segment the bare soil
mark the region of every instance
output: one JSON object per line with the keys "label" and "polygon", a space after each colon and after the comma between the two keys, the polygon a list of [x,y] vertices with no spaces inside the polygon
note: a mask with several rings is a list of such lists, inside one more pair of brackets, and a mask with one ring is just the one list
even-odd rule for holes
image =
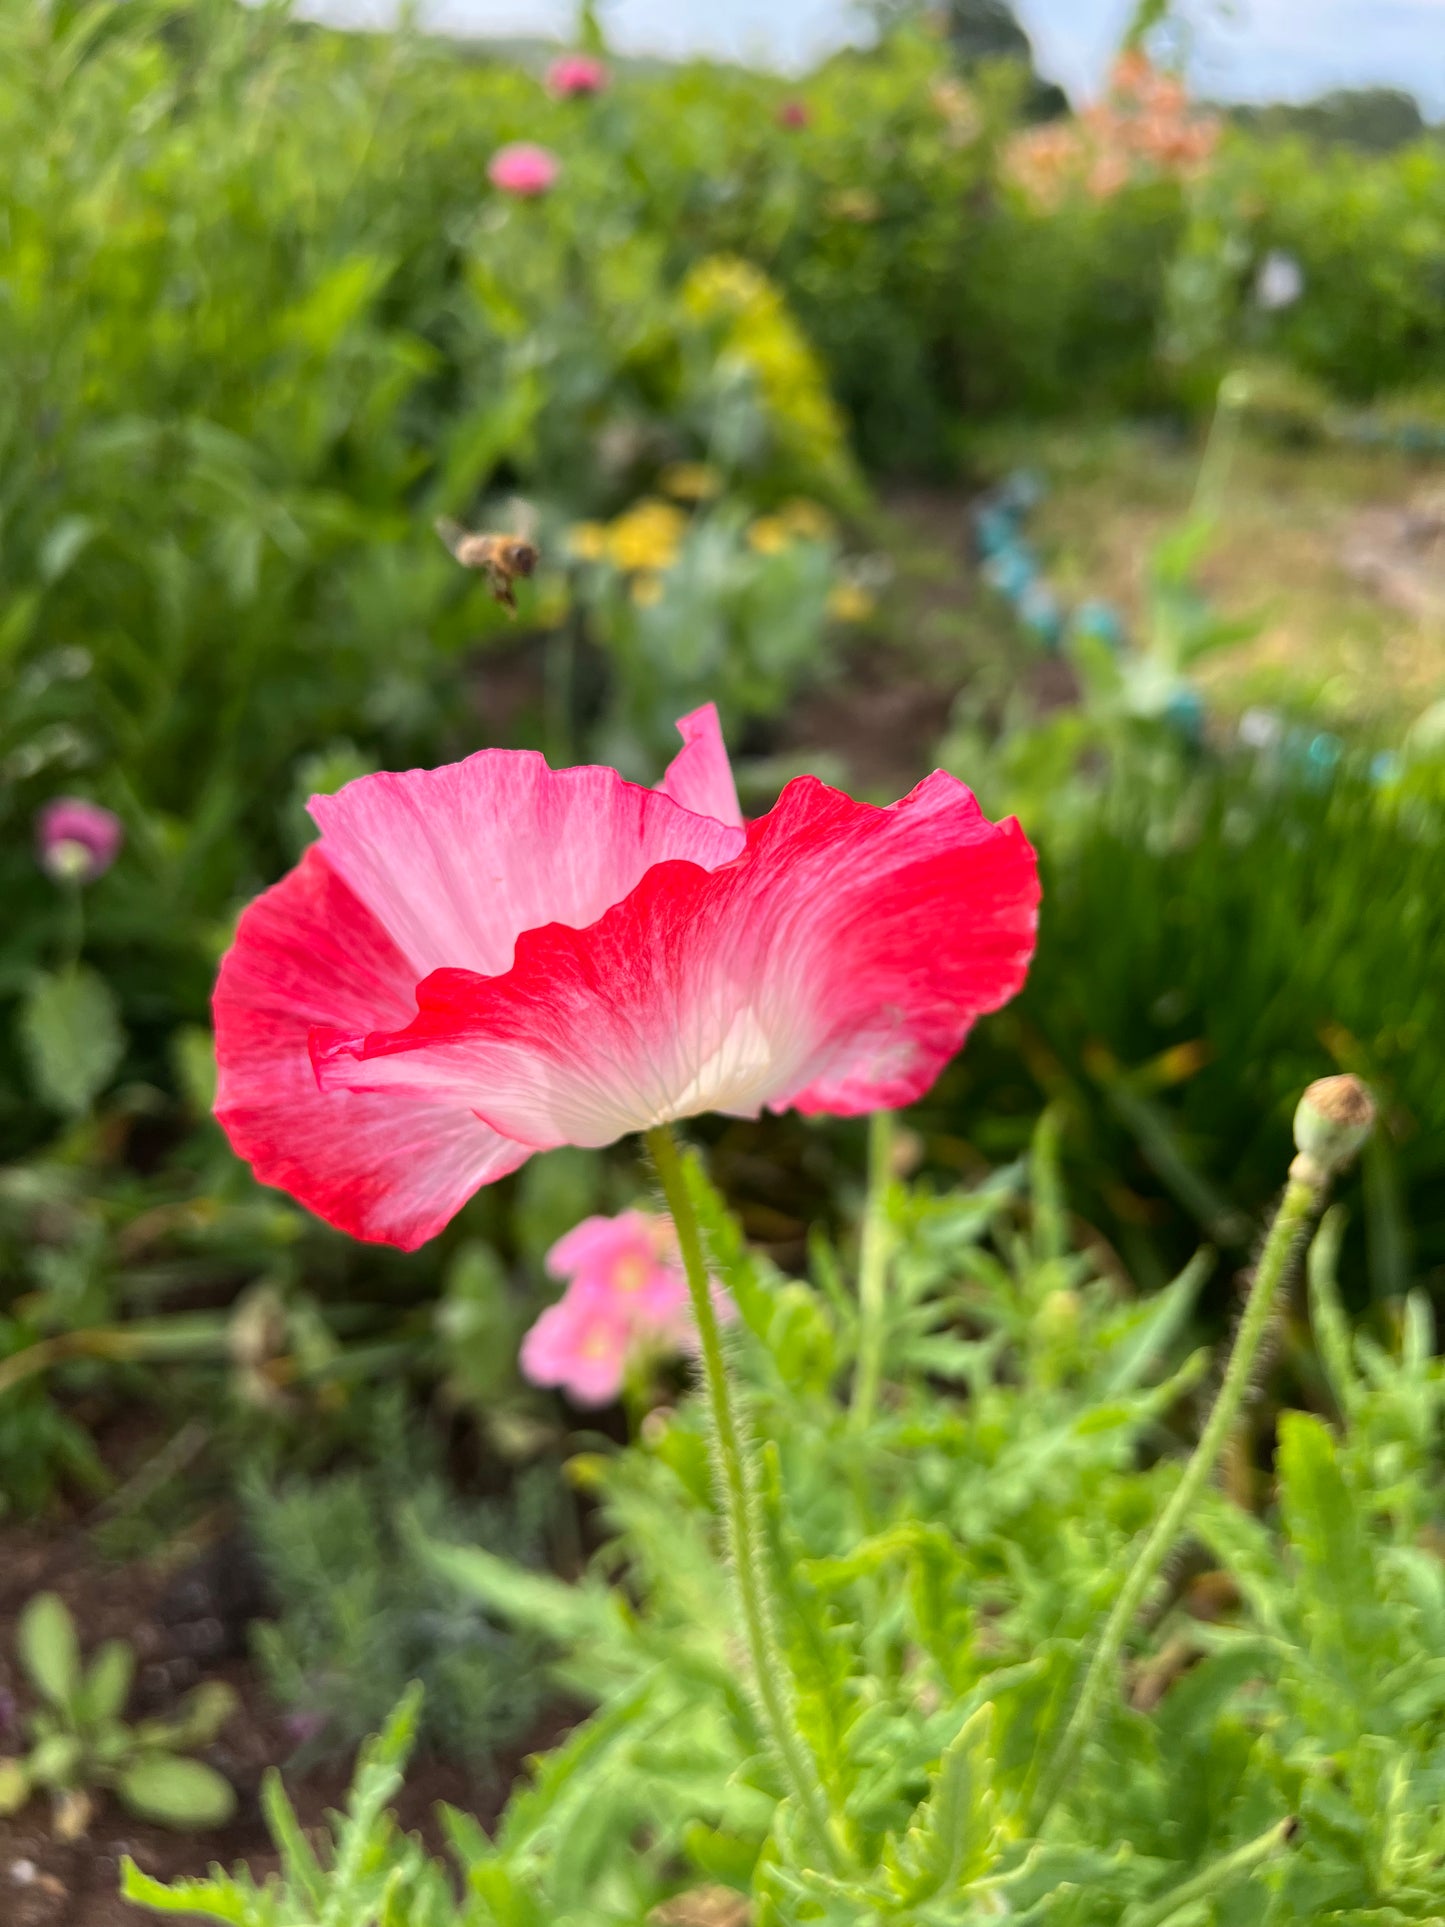
{"label": "bare soil", "polygon": [[[87,1838],[71,1843],[54,1838],[48,1801],[38,1798],[12,1820],[0,1821],[0,1922],[5,1927],[136,1927],[141,1917],[118,1896],[119,1865],[126,1853],[157,1879],[203,1874],[212,1863],[231,1868],[243,1862],[259,1878],[277,1867],[257,1803],[263,1773],[297,1753],[297,1738],[282,1710],[273,1705],[246,1657],[247,1629],[263,1604],[242,1543],[228,1535],[179,1566],[108,1566],[75,1524],[48,1529],[9,1527],[0,1533],[0,1753],[17,1747],[26,1691],[12,1664],[15,1619],[35,1592],[52,1589],[70,1605],[87,1652],[104,1638],[126,1638],[137,1651],[137,1680],[128,1714],[135,1719],[165,1713],[200,1679],[225,1679],[238,1693],[238,1710],[204,1758],[231,1781],[239,1794],[238,1814],[225,1828],[203,1834],[181,1834],[135,1820],[103,1798]],[[433,1815],[439,1803],[455,1805],[491,1825],[523,1756],[554,1736],[546,1732],[520,1751],[489,1784],[479,1785],[455,1765],[423,1756],[414,1761],[397,1808],[401,1824],[440,1845]],[[313,1830],[345,1799],[350,1767],[343,1763],[285,1777],[303,1826]]]}

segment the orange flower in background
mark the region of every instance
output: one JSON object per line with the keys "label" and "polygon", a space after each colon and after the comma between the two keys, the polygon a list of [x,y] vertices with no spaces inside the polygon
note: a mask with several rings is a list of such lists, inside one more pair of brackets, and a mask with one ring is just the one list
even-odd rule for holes
{"label": "orange flower in background", "polygon": [[1105,96],[1071,119],[1023,131],[1014,138],[1005,153],[1004,172],[1041,208],[1052,209],[1080,190],[1096,200],[1107,200],[1131,184],[1156,177],[1188,179],[1208,165],[1220,140],[1221,124],[1217,117],[1194,111],[1182,80],[1155,68],[1144,54],[1134,49],[1120,56],[1112,68]]}

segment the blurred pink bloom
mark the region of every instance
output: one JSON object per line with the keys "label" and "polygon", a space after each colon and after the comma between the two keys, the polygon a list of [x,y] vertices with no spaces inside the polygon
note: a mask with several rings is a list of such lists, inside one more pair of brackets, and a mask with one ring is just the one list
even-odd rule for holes
{"label": "blurred pink bloom", "polygon": [[562,99],[600,94],[610,83],[609,69],[603,61],[587,54],[569,53],[560,56],[551,63],[546,73],[546,86],[556,96]]}
{"label": "blurred pink bloom", "polygon": [[61,797],[48,802],[38,814],[36,829],[37,852],[42,869],[55,879],[90,883],[110,869],[124,841],[124,830],[120,819],[107,809],[83,799]]}
{"label": "blurred pink bloom", "polygon": [[506,144],[493,155],[487,170],[490,181],[499,190],[518,197],[531,198],[544,194],[555,184],[560,172],[560,162],[549,150],[535,143],[525,141]]}
{"label": "blurred pink bloom", "polygon": [[596,1286],[574,1284],[557,1303],[546,1309],[524,1337],[520,1354],[521,1371],[536,1385],[559,1387],[580,1405],[605,1405],[619,1397],[634,1340],[625,1305]]}
{"label": "blurred pink bloom", "polygon": [[[691,1348],[694,1329],[686,1282],[671,1219],[631,1209],[615,1217],[591,1216],[554,1244],[545,1259],[549,1272],[568,1283],[563,1297],[540,1316],[523,1341],[520,1358],[523,1373],[536,1384],[561,1387],[578,1404],[605,1404],[619,1395],[629,1362],[640,1353],[676,1353]],[[730,1299],[714,1286],[718,1312],[725,1321],[737,1315]]]}
{"label": "blurred pink bloom", "polygon": [[777,111],[777,120],[782,127],[797,130],[807,127],[811,120],[811,111],[806,103],[797,99],[790,99],[782,102]]}

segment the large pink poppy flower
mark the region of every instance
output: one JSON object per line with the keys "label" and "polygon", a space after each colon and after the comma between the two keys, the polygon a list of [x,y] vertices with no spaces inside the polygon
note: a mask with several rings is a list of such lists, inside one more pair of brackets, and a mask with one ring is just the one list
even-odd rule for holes
{"label": "large pink poppy flower", "polygon": [[352,1235],[413,1248],[438,1232],[476,1189],[558,1144],[602,1146],[628,1133],[710,1110],[753,1117],[763,1109],[856,1114],[906,1104],[927,1090],[981,1013],[998,1008],[1020,988],[1033,949],[1038,893],[1034,855],[1016,822],[990,825],[965,785],[939,771],[887,809],[854,801],[810,776],[791,781],[771,813],[745,826],[712,705],[682,720],[684,747],[654,792],[599,766],[553,772],[539,754],[488,749],[440,770],[366,776],[309,805],[322,833],[295,870],[248,908],[221,968],[214,1004],[219,1074],[217,1117],[256,1173]]}

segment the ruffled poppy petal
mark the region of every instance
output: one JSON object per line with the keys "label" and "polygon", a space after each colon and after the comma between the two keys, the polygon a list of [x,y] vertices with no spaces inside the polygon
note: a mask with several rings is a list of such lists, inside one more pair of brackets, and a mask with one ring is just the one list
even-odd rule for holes
{"label": "ruffled poppy petal", "polygon": [[404,956],[313,845],[295,870],[248,907],[222,965],[213,1002],[219,1075],[216,1114],[233,1145],[262,1182],[282,1187],[324,1220],[354,1236],[414,1248],[439,1231],[474,1191],[525,1162],[530,1150],[499,1135],[464,1104],[319,1091],[308,1051],[308,1033],[316,1023],[407,1023],[415,1013],[414,974]]}
{"label": "ruffled poppy petal", "polygon": [[1038,893],[1035,858],[1016,822],[991,825],[964,784],[939,771],[890,809],[857,803],[810,777],[791,782],[773,812],[750,827],[741,859],[710,871],[684,862],[661,862],[590,928],[532,929],[518,939],[514,968],[499,978],[444,968],[418,986],[419,1017],[403,1031],[361,1033],[330,1026],[312,1033],[313,1062],[326,1089],[407,1089],[419,1096],[468,1102],[503,1134],[536,1146],[605,1144],[628,1132],[708,1110],[755,1116],[763,1106],[849,1114],[910,1103],[928,1088],[980,1014],[998,1007],[1019,989],[1033,951]]}
{"label": "ruffled poppy petal", "polygon": [[308,807],[321,829],[326,860],[394,940],[417,981],[438,968],[459,967],[494,976],[510,969],[517,937],[525,930],[556,923],[585,928],[627,895],[654,864],[677,858],[711,869],[737,855],[744,843],[741,830],[686,809],[669,797],[628,783],[610,768],[595,766],[553,772],[536,752],[484,750],[453,766],[361,777],[331,796],[315,796]]}
{"label": "ruffled poppy petal", "polygon": [[740,828],[744,822],[715,704],[709,703],[681,718],[676,725],[684,740],[684,747],[671,762],[658,789],[688,810]]}

